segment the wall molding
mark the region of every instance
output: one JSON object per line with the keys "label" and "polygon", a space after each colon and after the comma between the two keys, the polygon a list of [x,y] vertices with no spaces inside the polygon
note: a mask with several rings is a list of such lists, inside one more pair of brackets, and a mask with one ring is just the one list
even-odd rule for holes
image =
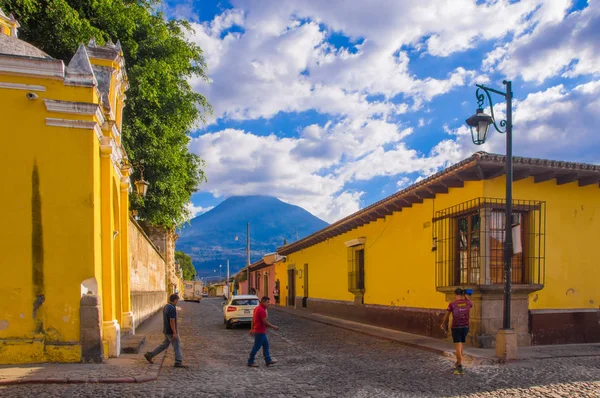
{"label": "wall molding", "polygon": [[0,72],[21,75],[28,75],[48,77],[63,80],[65,71],[64,63],[60,60],[39,58],[20,57],[18,56],[2,55],[0,58]]}
{"label": "wall molding", "polygon": [[11,89],[21,90],[28,91],[36,91],[43,92],[47,91],[45,86],[37,85],[31,85],[15,83],[4,82],[0,82],[0,88]]}
{"label": "wall molding", "polygon": [[47,99],[43,99],[48,112],[63,113],[83,115],[94,115],[98,120],[98,124],[103,125],[105,120],[101,107],[98,104],[81,102],[74,102],[57,100]]}
{"label": "wall molding", "polygon": [[344,242],[344,244],[348,247],[352,247],[362,245],[364,245],[366,241],[366,238],[362,237],[354,239]]}

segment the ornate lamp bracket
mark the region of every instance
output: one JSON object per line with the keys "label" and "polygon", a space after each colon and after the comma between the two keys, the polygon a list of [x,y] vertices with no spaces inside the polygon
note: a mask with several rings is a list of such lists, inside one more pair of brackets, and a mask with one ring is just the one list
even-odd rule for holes
{"label": "ornate lamp bracket", "polygon": [[486,86],[477,84],[476,96],[478,105],[478,108],[483,108],[486,95],[489,102],[492,120],[492,123],[497,132],[504,134],[506,130],[507,121],[504,119],[499,122],[499,127],[496,123],[496,119],[494,114],[494,110],[493,103],[490,93],[491,92],[498,94],[502,96],[506,99],[506,94],[500,91],[491,88]]}

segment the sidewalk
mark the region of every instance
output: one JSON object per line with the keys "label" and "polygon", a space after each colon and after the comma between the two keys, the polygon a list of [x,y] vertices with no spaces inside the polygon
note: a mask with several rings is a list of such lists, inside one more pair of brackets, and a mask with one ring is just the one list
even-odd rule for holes
{"label": "sidewalk", "polygon": [[[351,321],[313,313],[305,309],[294,309],[285,307],[271,306],[272,309],[308,319],[325,324],[397,342],[409,346],[439,354],[454,359],[455,355],[454,344],[449,341],[437,339]],[[522,347],[518,349],[519,360],[528,360],[570,357],[600,356],[600,343],[593,344],[580,344]],[[495,355],[495,349],[488,349],[465,346],[464,351],[464,362],[468,364],[489,365],[501,362]]]}
{"label": "sidewalk", "polygon": [[[122,354],[116,358],[109,358],[104,364],[58,363],[49,363],[14,365],[0,365],[0,385],[25,384],[82,383],[142,383],[157,380],[166,351],[154,358],[154,364],[149,364],[141,354]],[[162,320],[159,312],[139,328],[135,336],[146,335],[146,342],[143,348],[154,346],[162,340]]]}

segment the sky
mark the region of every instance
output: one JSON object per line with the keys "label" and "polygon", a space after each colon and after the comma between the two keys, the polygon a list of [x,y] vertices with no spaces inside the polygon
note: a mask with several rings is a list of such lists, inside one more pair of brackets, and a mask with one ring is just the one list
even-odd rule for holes
{"label": "sky", "polygon": [[[600,164],[600,0],[418,0],[168,0],[162,10],[168,18],[188,19],[194,31],[188,38],[202,47],[210,81],[192,80],[193,88],[207,97],[215,113],[191,135],[190,150],[205,160],[208,180],[193,197],[189,207],[197,216],[233,195],[270,195],[300,206],[328,222],[334,222],[481,150],[504,154],[505,135],[492,131],[483,146],[475,146],[464,121],[476,111],[475,84],[484,84],[504,91],[503,80],[513,81],[513,137],[514,155]],[[496,119],[501,120],[506,106],[501,96],[493,96]]]}

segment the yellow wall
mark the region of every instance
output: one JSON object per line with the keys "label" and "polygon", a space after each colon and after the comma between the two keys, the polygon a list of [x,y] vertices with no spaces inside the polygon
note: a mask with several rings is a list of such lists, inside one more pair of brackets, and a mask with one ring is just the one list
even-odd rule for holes
{"label": "yellow wall", "polygon": [[[514,198],[525,200],[542,200],[546,202],[546,242],[545,249],[546,267],[545,272],[546,276],[544,289],[529,296],[529,309],[552,309],[599,308],[600,304],[600,248],[598,241],[600,234],[600,190],[597,184],[581,187],[575,182],[558,186],[554,180],[535,184],[532,177],[513,183]],[[486,196],[497,197],[505,197],[505,177],[484,182],[484,192]]]}
{"label": "yellow wall", "polygon": [[[99,209],[99,203],[94,194],[96,166],[93,155],[99,146],[95,132],[61,127],[47,127],[45,117],[58,117],[46,111],[43,98],[67,100],[92,98],[91,89],[66,87],[60,81],[35,79],[35,84],[45,86],[48,91],[36,93],[40,96],[35,102],[27,99],[25,90],[1,89],[0,108],[5,116],[2,122],[5,142],[9,148],[0,159],[4,195],[0,196],[4,227],[0,229],[0,260],[3,276],[0,280],[0,320],[6,325],[0,329],[0,339],[44,339],[46,343],[75,344],[63,346],[60,350],[61,354],[51,354],[52,350],[47,350],[46,357],[40,344],[30,355],[37,360],[50,359],[79,360],[79,303],[81,282],[96,275],[98,258],[95,248],[94,220]],[[43,270],[43,285],[37,293],[44,295],[44,302],[34,319],[33,306],[36,294],[32,283],[34,262]],[[20,362],[21,352],[12,351],[0,343],[0,362]],[[39,179],[39,210],[34,211],[34,170],[36,166]],[[3,82],[30,84],[34,82],[21,77],[1,76]],[[41,244],[34,247],[38,238]]]}
{"label": "yellow wall", "polygon": [[[309,297],[333,300],[354,301],[354,295],[348,291],[348,279],[347,248],[343,242],[365,236],[365,288],[364,303],[424,308],[445,308],[445,296],[436,291],[435,280],[434,254],[431,250],[432,246],[432,231],[431,221],[434,210],[440,210],[483,195],[483,182],[466,182],[464,188],[450,188],[449,194],[439,194],[435,200],[426,200],[421,204],[416,204],[412,207],[346,233],[288,256],[286,264],[295,265],[297,270],[303,269],[304,264],[309,264]],[[296,296],[302,296],[303,280],[296,276]]]}
{"label": "yellow wall", "polygon": [[[432,245],[431,221],[435,210],[442,210],[478,197],[504,198],[505,182],[503,177],[488,181],[466,182],[464,188],[451,188],[448,194],[438,194],[435,200],[425,200],[423,204],[416,204],[392,215],[287,256],[287,262],[277,267],[277,274],[282,282],[282,296],[285,291],[288,264],[294,266],[298,270],[303,269],[303,264],[309,264],[309,297],[331,300],[354,301],[354,295],[348,291],[348,280],[347,249],[344,242],[361,237],[365,237],[365,288],[364,303],[422,308],[446,308],[445,295],[436,291],[435,270],[435,253],[431,251]],[[600,304],[600,252],[597,241],[600,236],[600,190],[596,184],[579,188],[576,182],[559,186],[553,181],[535,184],[532,178],[514,183],[514,199],[546,201],[547,222],[546,233],[546,284],[544,290],[530,295],[530,309],[559,308],[597,308]],[[296,297],[303,297],[303,280],[296,276]]]}

